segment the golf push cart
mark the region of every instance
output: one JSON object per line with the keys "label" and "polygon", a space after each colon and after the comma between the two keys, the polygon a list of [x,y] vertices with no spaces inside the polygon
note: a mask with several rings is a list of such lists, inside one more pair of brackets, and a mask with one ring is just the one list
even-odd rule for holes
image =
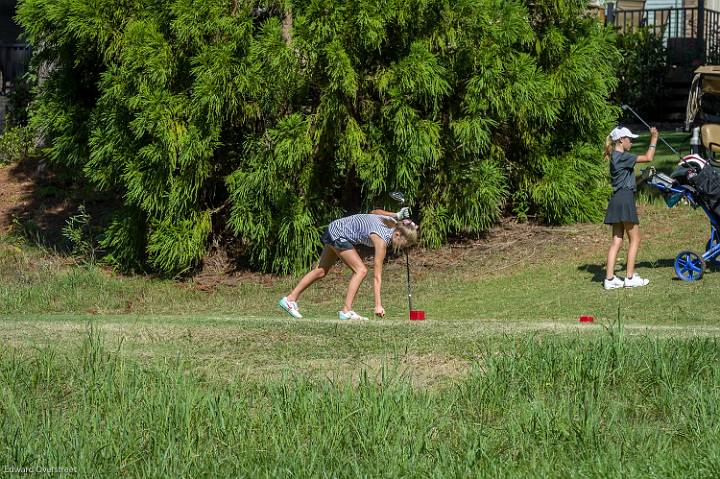
{"label": "golf push cart", "polygon": [[652,167],[643,170],[643,177],[647,179],[647,184],[663,192],[666,204],[671,208],[683,199],[694,208],[701,207],[706,214],[710,222],[710,236],[706,244],[706,250],[702,255],[691,251],[682,251],[675,258],[674,266],[677,277],[686,281],[692,281],[699,280],[705,271],[707,262],[711,262],[715,265],[720,265],[718,258],[720,254],[720,239],[718,231],[720,227],[720,177],[713,166],[699,156],[694,154],[683,158],[670,176],[657,171]]}
{"label": "golf push cart", "polygon": [[[692,132],[691,140],[692,154],[682,157],[670,176],[656,171],[654,167],[647,168],[642,171],[642,176],[648,185],[661,191],[665,199],[665,203],[671,208],[683,199],[694,208],[701,207],[710,221],[710,237],[706,243],[705,252],[701,254],[690,251],[683,251],[675,257],[675,275],[685,281],[695,281],[701,279],[708,262],[720,266],[720,193],[720,175],[716,170],[720,164],[715,158],[715,154],[720,152],[720,66],[706,65],[696,69],[690,89],[685,117],[685,129]],[[640,118],[629,106],[623,104],[623,108],[629,110]],[[674,153],[678,152],[663,140]]]}
{"label": "golf push cart", "polygon": [[716,161],[715,154],[720,152],[720,66],[702,66],[697,69],[690,90],[687,104],[685,126],[687,131],[692,129],[691,145],[693,150],[692,154],[682,157],[677,166],[670,176],[656,171],[653,167],[643,170],[642,175],[649,185],[661,191],[668,206],[673,207],[683,199],[694,208],[701,207],[710,221],[710,233],[705,252],[701,254],[690,251],[683,251],[676,256],[674,266],[677,277],[686,281],[700,280],[708,262],[720,266],[720,189],[720,175],[717,170],[720,166],[720,162]]}

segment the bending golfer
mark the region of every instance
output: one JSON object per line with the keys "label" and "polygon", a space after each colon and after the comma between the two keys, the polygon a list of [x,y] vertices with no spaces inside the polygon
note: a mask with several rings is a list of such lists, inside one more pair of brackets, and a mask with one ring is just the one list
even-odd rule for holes
{"label": "bending golfer", "polygon": [[359,244],[374,248],[374,284],[375,314],[380,317],[386,315],[381,300],[382,268],[387,249],[390,244],[395,251],[413,246],[417,241],[418,235],[417,226],[411,221],[404,218],[409,218],[409,208],[402,208],[399,212],[393,213],[382,210],[374,210],[369,214],[358,214],[333,221],[321,237],[324,248],[320,257],[318,266],[304,276],[290,294],[280,300],[279,305],[289,314],[295,318],[302,318],[296,301],[304,290],[316,281],[326,276],[339,258],[353,271],[343,307],[338,313],[339,320],[368,320],[351,309],[355,296],[367,273],[367,269],[355,248]]}
{"label": "bending golfer", "polygon": [[[604,281],[604,288],[608,290],[623,287],[628,288],[648,285],[649,280],[642,278],[634,272],[636,256],[640,245],[639,221],[635,204],[636,182],[634,172],[635,163],[645,163],[653,160],[659,134],[656,128],[650,128],[650,144],[645,155],[636,156],[628,152],[632,146],[632,139],[638,137],[627,128],[614,128],[605,141],[605,157],[610,163],[610,171],[613,194],[608,205],[604,223],[612,226],[612,240],[607,257],[606,279]],[[615,276],[614,269],[618,253],[623,244],[623,238],[626,233],[630,242],[627,254],[627,277],[623,280]]]}

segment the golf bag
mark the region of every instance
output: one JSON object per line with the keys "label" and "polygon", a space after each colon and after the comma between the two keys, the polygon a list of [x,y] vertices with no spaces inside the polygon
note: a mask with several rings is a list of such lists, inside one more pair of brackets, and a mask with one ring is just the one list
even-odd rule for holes
{"label": "golf bag", "polygon": [[692,155],[684,158],[673,172],[671,176],[676,179],[681,183],[693,187],[696,192],[696,200],[700,202],[718,218],[720,219],[720,175],[717,170],[697,155]]}
{"label": "golf bag", "polygon": [[716,215],[720,219],[720,176],[712,166],[708,166],[695,173],[688,172],[688,183],[695,188],[698,194],[698,199],[703,202],[706,207]]}

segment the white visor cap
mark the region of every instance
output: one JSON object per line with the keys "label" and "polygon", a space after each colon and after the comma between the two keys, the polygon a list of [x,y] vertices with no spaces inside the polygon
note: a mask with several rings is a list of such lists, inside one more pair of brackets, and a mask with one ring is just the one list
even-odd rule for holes
{"label": "white visor cap", "polygon": [[612,141],[617,141],[624,137],[636,138],[640,135],[633,134],[627,127],[619,127],[612,130],[610,134]]}

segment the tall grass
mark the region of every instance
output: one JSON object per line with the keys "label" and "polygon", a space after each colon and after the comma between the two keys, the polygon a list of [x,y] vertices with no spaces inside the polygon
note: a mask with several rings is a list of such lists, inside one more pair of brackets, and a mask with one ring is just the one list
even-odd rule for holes
{"label": "tall grass", "polygon": [[625,337],[617,329],[598,336],[539,335],[481,338],[471,375],[443,389],[417,389],[390,364],[378,375],[361,374],[360,382],[320,380],[297,376],[274,379],[234,379],[227,382],[194,372],[181,358],[142,363],[119,350],[110,350],[92,328],[78,350],[62,353],[50,346],[35,351],[8,349],[0,352],[0,463],[17,467],[71,467],[82,477],[428,477],[717,477],[720,473],[720,341],[715,338],[662,339],[647,337]]}

